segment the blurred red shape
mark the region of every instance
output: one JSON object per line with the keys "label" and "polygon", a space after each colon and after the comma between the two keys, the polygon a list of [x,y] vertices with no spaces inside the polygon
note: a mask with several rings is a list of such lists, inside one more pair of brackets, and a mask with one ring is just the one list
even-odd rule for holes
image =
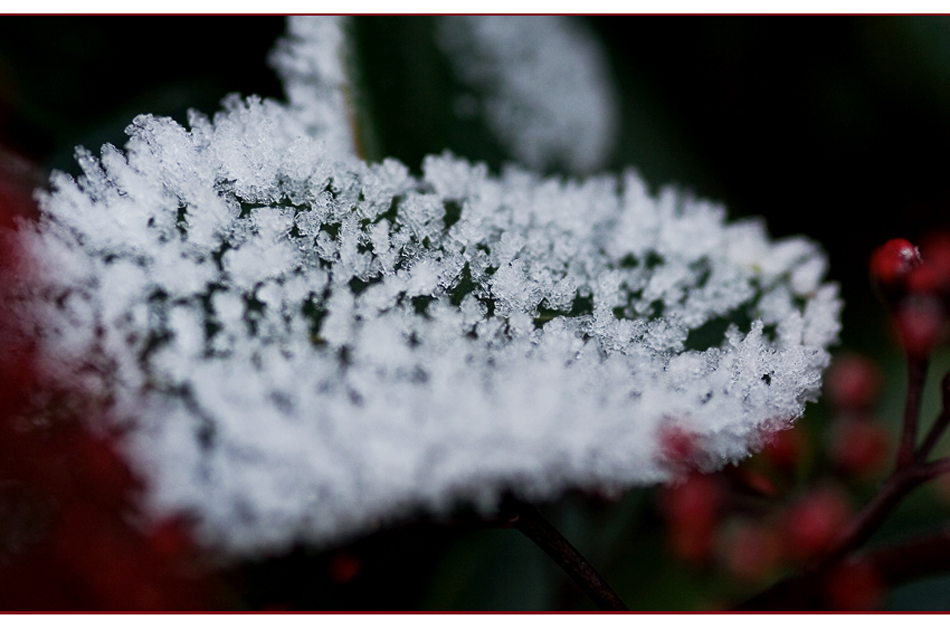
{"label": "blurred red shape", "polygon": [[946,311],[938,299],[929,295],[912,295],[902,300],[895,313],[894,318],[899,337],[906,353],[912,358],[924,358],[928,356],[936,344],[941,340],[947,319]]}
{"label": "blurred red shape", "polygon": [[880,391],[883,385],[883,377],[880,369],[875,362],[863,356],[855,354],[845,354],[835,359],[830,368],[826,377],[828,392],[831,402],[839,408],[846,410],[864,410],[870,408],[878,400]]}
{"label": "blurred red shape", "polygon": [[850,504],[845,494],[835,488],[821,487],[810,491],[790,508],[784,519],[784,537],[788,556],[801,561],[810,559],[826,549],[834,539],[851,514]]}
{"label": "blurred red shape", "polygon": [[693,562],[703,561],[709,556],[715,531],[724,497],[724,488],[718,478],[709,475],[691,474],[683,482],[664,488],[660,495],[660,506],[669,524],[669,543],[674,554],[682,559]]}
{"label": "blurred red shape", "polygon": [[870,272],[872,283],[883,299],[890,304],[895,303],[906,291],[905,281],[912,270],[921,264],[921,257],[916,247],[906,239],[896,238],[888,241],[873,252],[870,261]]}
{"label": "blurred red shape", "polygon": [[846,474],[858,478],[871,477],[881,472],[889,461],[893,440],[891,434],[884,425],[867,418],[843,418],[833,425],[829,455],[833,463]]}
{"label": "blurred red shape", "polygon": [[783,553],[781,532],[768,523],[741,519],[730,526],[722,533],[719,546],[719,553],[724,566],[732,576],[743,581],[753,583],[761,581],[773,575],[780,566],[783,558]]}
{"label": "blurred red shape", "polygon": [[773,434],[763,449],[763,454],[775,467],[787,472],[793,471],[801,460],[805,452],[807,444],[803,431],[799,426],[790,429],[778,431]]}

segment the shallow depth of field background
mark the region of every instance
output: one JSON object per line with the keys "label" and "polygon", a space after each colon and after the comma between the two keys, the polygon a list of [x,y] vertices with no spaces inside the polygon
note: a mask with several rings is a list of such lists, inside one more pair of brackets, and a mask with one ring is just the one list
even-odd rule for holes
{"label": "shallow depth of field background", "polygon": [[[916,240],[934,230],[950,229],[950,18],[835,17],[831,18],[601,17],[587,20],[605,43],[622,99],[622,133],[611,169],[635,165],[654,189],[670,184],[725,203],[732,217],[763,215],[774,238],[803,233],[821,242],[830,256],[830,278],[840,283],[845,302],[841,348],[873,357],[885,372],[885,391],[877,413],[896,429],[903,397],[903,366],[881,308],[868,289],[866,262],[874,247],[895,236]],[[138,112],[172,116],[184,124],[188,107],[213,115],[227,93],[281,98],[281,85],[266,63],[266,54],[285,27],[280,17],[202,17],[96,18],[2,17],[0,21],[0,144],[34,161],[39,167],[77,173],[72,147],[124,143],[123,130]],[[341,549],[300,549],[291,555],[233,567],[228,573],[236,607],[250,609],[591,609],[590,603],[540,550],[517,532],[409,522]],[[724,578],[713,564],[697,570],[670,557],[653,488],[615,497],[570,495],[541,509],[611,582],[632,609],[683,610],[729,607],[763,586]],[[446,149],[498,169],[504,156],[477,128],[466,127],[450,115],[447,68],[431,41],[431,18],[360,18],[356,30],[381,154],[397,157],[416,170],[423,155]],[[934,530],[950,521],[950,499],[926,487],[904,505],[871,543]],[[950,577],[924,580],[890,593],[887,610],[950,610]],[[827,472],[820,451],[831,413],[822,404],[810,406],[802,425],[813,444],[809,460],[802,464],[798,481],[803,488]],[[925,427],[939,410],[935,385],[930,385],[924,409]],[[930,376],[935,383],[950,366],[950,353],[936,356]],[[849,486],[856,504],[873,489],[873,482]]]}

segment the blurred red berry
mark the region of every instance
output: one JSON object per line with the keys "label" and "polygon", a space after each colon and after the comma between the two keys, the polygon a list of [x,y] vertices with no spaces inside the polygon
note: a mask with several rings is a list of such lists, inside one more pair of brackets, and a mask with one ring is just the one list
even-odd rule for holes
{"label": "blurred red berry", "polygon": [[921,264],[921,257],[916,247],[906,239],[899,238],[890,240],[873,252],[870,262],[870,274],[873,285],[887,303],[894,304],[906,291],[905,281],[910,272]]}
{"label": "blurred red berry", "polygon": [[780,567],[782,559],[782,539],[779,531],[765,522],[757,522],[743,519],[723,528],[718,545],[720,559],[728,572],[738,580],[754,583],[762,581],[772,575]]}
{"label": "blurred red berry", "polygon": [[662,491],[660,498],[663,511],[671,521],[712,521],[716,519],[724,497],[724,489],[719,479],[711,475],[691,474],[685,481],[674,485],[665,487]]}
{"label": "blurred red berry", "polygon": [[846,474],[858,478],[868,478],[880,473],[889,461],[892,445],[892,435],[884,425],[868,419],[854,418],[844,418],[834,424],[831,429],[830,458],[837,468]]}
{"label": "blurred red berry", "polygon": [[804,455],[807,445],[803,429],[796,427],[774,433],[767,444],[763,449],[763,454],[775,467],[786,472],[794,471]]}
{"label": "blurred red berry", "polygon": [[898,334],[905,351],[910,358],[926,358],[937,343],[941,340],[947,319],[946,311],[938,299],[928,295],[913,295],[902,300],[895,313],[894,319]]}
{"label": "blurred red berry", "polygon": [[[177,533],[165,522],[149,530],[137,502],[141,485],[122,456],[117,440],[93,434],[86,425],[107,425],[102,410],[77,383],[43,374],[43,362],[11,308],[0,309],[0,610],[33,611],[127,611],[197,609],[212,607],[210,580],[198,576],[191,561],[192,542],[184,529]],[[0,151],[0,299],[7,299],[11,287],[30,281],[29,258],[17,245],[14,216],[29,217],[32,208],[29,194],[20,194],[26,184],[17,178],[22,174],[9,170]]]}
{"label": "blurred red berry", "polygon": [[836,489],[826,487],[812,490],[791,507],[784,520],[786,551],[789,556],[802,561],[810,559],[827,548],[851,514],[851,508],[846,496]]}
{"label": "blurred red berry", "polygon": [[835,359],[831,366],[827,375],[828,392],[830,399],[835,406],[847,410],[862,410],[870,408],[877,400],[883,384],[883,377],[879,368],[876,363],[866,357],[855,354],[846,354]]}
{"label": "blurred red berry", "polygon": [[907,289],[913,293],[924,293],[940,297],[945,303],[950,297],[950,234],[944,233],[929,235],[923,242],[920,248],[923,263],[909,274],[907,278]]}
{"label": "blurred red berry", "polygon": [[853,612],[860,611],[871,611],[879,608],[884,599],[886,592],[884,585],[877,570],[870,562],[847,562],[837,567],[825,579],[825,595],[829,606],[832,610]]}
{"label": "blurred red berry", "polygon": [[674,554],[687,561],[698,562],[707,558],[710,552],[714,533],[724,496],[724,489],[718,478],[706,475],[691,474],[684,482],[664,488],[660,495],[660,505],[669,524],[669,543]]}

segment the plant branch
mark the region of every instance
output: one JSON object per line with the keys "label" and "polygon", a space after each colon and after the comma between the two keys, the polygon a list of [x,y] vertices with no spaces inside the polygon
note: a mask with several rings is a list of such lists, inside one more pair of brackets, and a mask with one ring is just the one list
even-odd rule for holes
{"label": "plant branch", "polygon": [[905,496],[921,484],[950,469],[950,460],[946,459],[926,465],[915,465],[909,469],[895,471],[883,484],[875,495],[847,524],[828,550],[798,574],[783,580],[737,607],[736,610],[784,610],[808,608],[815,605],[820,596],[819,588],[824,574],[854,550],[867,541]]}
{"label": "plant branch", "polygon": [[903,498],[921,484],[935,476],[924,467],[916,466],[908,470],[897,471],[888,478],[873,497],[846,525],[827,551],[810,568],[813,572],[834,564],[867,541],[893,511]]}
{"label": "plant branch", "polygon": [[535,507],[509,496],[502,503],[502,513],[508,517],[509,525],[523,533],[549,555],[593,601],[603,611],[628,611],[627,607],[606,581],[557,529],[546,520]]}
{"label": "plant branch", "polygon": [[931,453],[950,422],[950,371],[944,377],[941,383],[942,401],[942,409],[940,414],[935,421],[927,435],[923,443],[918,450],[915,457],[918,463],[923,463]]}
{"label": "plant branch", "polygon": [[914,451],[915,447],[922,394],[929,362],[928,357],[920,358],[911,356],[908,361],[908,383],[903,424],[902,435],[897,458],[896,470],[903,470],[912,466],[915,461]]}
{"label": "plant branch", "polygon": [[[871,567],[883,586],[892,588],[919,579],[947,572],[950,568],[950,528],[941,532],[892,545],[864,553],[853,560],[853,565],[865,565]],[[826,582],[824,578],[830,570],[823,572],[806,572],[782,581],[736,608],[741,611],[791,610],[810,610],[826,609],[828,604],[824,591]]]}

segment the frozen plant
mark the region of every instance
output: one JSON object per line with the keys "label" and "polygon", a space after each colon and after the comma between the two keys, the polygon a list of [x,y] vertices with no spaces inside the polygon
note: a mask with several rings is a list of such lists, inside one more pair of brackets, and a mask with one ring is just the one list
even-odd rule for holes
{"label": "frozen plant", "polygon": [[546,179],[512,166],[499,175],[449,154],[427,157],[419,177],[394,159],[372,164],[359,160],[349,143],[340,21],[296,18],[274,58],[286,82],[290,104],[232,97],[212,120],[193,111],[187,129],[171,120],[139,115],[129,127],[125,150],[106,145],[98,158],[80,149],[81,178],[54,174],[51,191],[41,199],[42,217],[26,237],[44,279],[30,288],[29,315],[52,374],[81,377],[90,392],[111,405],[113,421],[125,430],[131,460],[148,482],[147,503],[153,514],[190,513],[202,543],[236,557],[283,549],[295,542],[333,544],[420,509],[443,515],[463,502],[491,511],[506,490],[531,500],[555,497],[569,487],[618,489],[667,481],[682,472],[668,452],[670,434],[688,437],[690,465],[710,470],[741,459],[802,413],[806,402],[815,398],[839,328],[837,286],[821,283],[827,263],[816,245],[800,237],[770,242],[760,221],[726,222],[723,208],[667,189],[654,196],[634,171],[575,180]]}

